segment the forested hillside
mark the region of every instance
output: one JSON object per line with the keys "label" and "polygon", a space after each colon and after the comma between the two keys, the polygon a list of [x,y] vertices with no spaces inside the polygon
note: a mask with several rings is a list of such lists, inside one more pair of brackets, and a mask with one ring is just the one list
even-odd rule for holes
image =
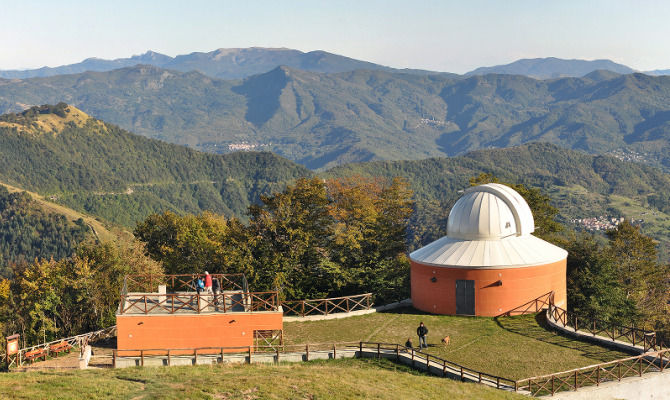
{"label": "forested hillside", "polygon": [[26,193],[11,193],[4,187],[0,185],[0,277],[7,277],[11,274],[8,266],[12,263],[31,262],[38,258],[53,259],[58,260],[72,255],[79,244],[88,238],[92,238],[92,232],[82,219],[71,222],[63,215],[46,211]]}
{"label": "forested hillside", "polygon": [[541,80],[515,75],[488,75],[467,77],[445,74],[430,75],[380,71],[359,71],[325,74],[282,67],[238,81],[221,80],[195,72],[177,72],[150,66],[137,66],[105,72],[94,72],[19,80],[0,80],[0,112],[19,111],[30,105],[65,101],[96,117],[143,135],[216,153],[224,153],[236,149],[269,150],[313,169],[321,169],[349,162],[411,159],[460,154],[479,149],[508,147],[529,142],[543,141],[596,154],[613,152],[622,158],[670,168],[668,125],[670,117],[670,77],[637,74],[621,75],[606,71],[597,71],[580,78]]}
{"label": "forested hillside", "polygon": [[655,168],[635,163],[621,161],[610,156],[594,156],[544,143],[535,143],[506,149],[476,151],[459,157],[430,159],[414,161],[392,161],[352,164],[334,168],[324,173],[325,177],[340,177],[356,175],[392,178],[398,176],[405,177],[414,191],[417,202],[417,212],[411,225],[413,247],[430,241],[445,233],[447,212],[460,195],[460,191],[469,187],[469,179],[482,173],[489,173],[507,182],[522,183],[528,186],[541,188],[550,195],[554,204],[560,209],[559,220],[567,224],[572,220],[606,215],[641,220],[643,231],[661,242],[659,249],[663,258],[667,259],[666,245],[670,242],[670,175]]}
{"label": "forested hillside", "polygon": [[280,190],[289,182],[300,176],[310,175],[309,171],[298,165],[270,153],[237,153],[224,156],[204,153],[132,134],[113,125],[101,122],[66,104],[37,107],[22,113],[0,117],[0,180],[46,195],[72,208],[100,216],[107,221],[131,227],[151,213],[168,210],[195,213],[208,210],[229,215],[243,216],[249,204],[258,200],[261,194]]}

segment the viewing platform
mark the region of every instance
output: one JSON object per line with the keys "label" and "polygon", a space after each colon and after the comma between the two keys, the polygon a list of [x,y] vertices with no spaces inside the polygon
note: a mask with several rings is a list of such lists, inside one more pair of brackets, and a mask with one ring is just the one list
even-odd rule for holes
{"label": "viewing platform", "polygon": [[212,280],[217,279],[220,284],[220,293],[212,293],[203,290],[199,295],[196,290],[196,281],[199,276],[204,279],[204,275],[194,274],[190,275],[129,275],[125,277],[122,293],[117,315],[142,315],[224,313],[273,312],[281,312],[281,308],[278,298],[277,292],[249,292],[246,277],[242,274],[212,274]]}
{"label": "viewing platform", "polygon": [[220,291],[201,290],[198,294],[196,282],[198,278],[205,278],[204,274],[186,274],[182,275],[127,275],[124,280],[116,316],[117,324],[117,348],[120,356],[132,356],[139,350],[159,349],[213,348],[245,347],[281,341],[283,325],[283,312],[277,292],[251,292],[244,274],[211,274],[212,281],[218,280]]}

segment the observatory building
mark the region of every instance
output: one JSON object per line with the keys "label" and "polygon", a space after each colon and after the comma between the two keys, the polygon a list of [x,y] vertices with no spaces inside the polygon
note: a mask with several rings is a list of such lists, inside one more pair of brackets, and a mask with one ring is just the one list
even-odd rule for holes
{"label": "observatory building", "polygon": [[534,220],[531,210],[521,195],[508,186],[492,183],[469,188],[455,204],[449,213],[447,235],[410,254],[411,266],[411,296],[414,307],[430,313],[487,316],[495,316],[522,305],[553,290],[555,305],[566,307],[566,251],[534,236]]}

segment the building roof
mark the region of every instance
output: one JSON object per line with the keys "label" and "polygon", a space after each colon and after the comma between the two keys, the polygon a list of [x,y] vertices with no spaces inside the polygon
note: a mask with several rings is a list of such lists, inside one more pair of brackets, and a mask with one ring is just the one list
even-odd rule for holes
{"label": "building roof", "polygon": [[448,219],[447,236],[454,239],[471,240],[489,240],[500,239],[514,235],[519,236],[531,234],[534,230],[534,221],[532,212],[522,196],[508,186],[493,183],[473,187],[467,190],[463,196],[458,200],[451,210]]}
{"label": "building roof", "polygon": [[446,236],[410,254],[413,261],[436,266],[468,268],[498,268],[532,266],[551,263],[567,258],[567,251],[531,235],[534,230],[534,220],[530,208],[521,195],[508,186],[497,184],[487,184],[469,188],[450,210]]}

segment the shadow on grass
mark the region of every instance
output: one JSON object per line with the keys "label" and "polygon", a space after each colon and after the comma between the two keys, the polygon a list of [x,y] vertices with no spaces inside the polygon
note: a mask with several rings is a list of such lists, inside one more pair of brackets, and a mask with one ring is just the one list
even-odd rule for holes
{"label": "shadow on grass", "polygon": [[418,310],[412,307],[403,307],[399,308],[391,309],[388,310],[378,311],[378,313],[383,314],[396,314],[419,315],[436,315],[430,313]]}
{"label": "shadow on grass", "polygon": [[586,340],[581,340],[558,331],[553,330],[551,326],[547,323],[544,312],[540,312],[534,316],[495,317],[494,320],[498,326],[510,332],[515,333],[536,340],[554,345],[579,351],[585,357],[606,362],[622,358],[623,351],[611,349],[603,345],[591,343]]}

